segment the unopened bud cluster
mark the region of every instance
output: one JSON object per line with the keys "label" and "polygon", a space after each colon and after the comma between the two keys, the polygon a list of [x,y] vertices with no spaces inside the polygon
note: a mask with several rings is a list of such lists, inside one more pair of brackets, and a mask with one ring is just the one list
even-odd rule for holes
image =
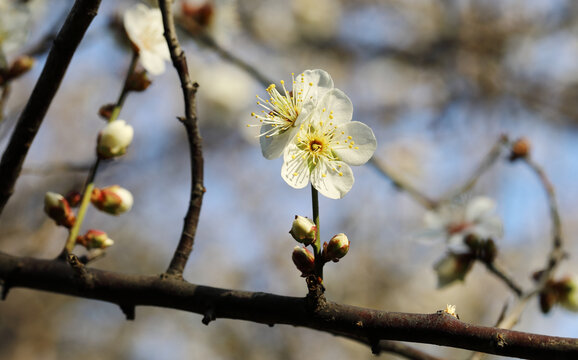
{"label": "unopened bud cluster", "polygon": [[[295,265],[301,272],[303,277],[310,275],[315,273],[316,263],[315,255],[305,247],[315,244],[317,240],[317,228],[314,222],[309,218],[296,215],[290,231],[289,232],[293,238],[305,246],[296,246],[293,251],[292,258]],[[349,249],[349,240],[345,234],[341,233],[332,237],[329,242],[324,242],[318,262],[322,265],[330,261],[337,262],[346,255]]]}

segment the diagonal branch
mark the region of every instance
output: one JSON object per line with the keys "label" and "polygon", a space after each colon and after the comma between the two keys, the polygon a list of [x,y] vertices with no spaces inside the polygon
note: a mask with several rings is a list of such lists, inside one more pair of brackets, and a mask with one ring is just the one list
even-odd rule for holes
{"label": "diagonal branch", "polygon": [[56,37],[41,74],[25,107],[17,123],[14,131],[0,162],[0,214],[14,191],[14,187],[29,149],[38,131],[63,78],[74,53],[92,20],[96,16],[101,0],[77,0],[71,10],[62,28]]}
{"label": "diagonal branch", "polygon": [[[522,358],[578,359],[578,339],[548,336],[475,325],[462,322],[450,315],[443,312],[428,314],[395,313],[362,308],[330,302],[314,313],[305,298],[281,296],[272,294],[230,290],[196,285],[177,278],[131,275],[86,268],[82,277],[66,263],[49,260],[14,257],[0,252],[0,279],[4,280],[5,295],[7,289],[21,287],[48,291],[80,297],[106,301],[120,306],[124,309],[130,309],[136,306],[153,306],[183,310],[204,315],[203,322],[207,324],[217,318],[245,320],[269,325],[282,324],[305,327],[358,340],[365,338],[378,349],[381,340],[396,340],[434,344]],[[134,315],[131,309],[127,314]]]}
{"label": "diagonal branch", "polygon": [[198,84],[192,82],[189,75],[186,57],[177,39],[171,6],[172,0],[159,0],[159,6],[162,14],[165,38],[169,48],[173,64],[179,76],[183,92],[185,107],[185,117],[180,119],[185,127],[189,143],[191,163],[191,192],[189,206],[184,222],[180,240],[166,273],[171,276],[181,277],[193,247],[194,241],[199,219],[203,196],[206,190],[203,184],[204,161],[202,151],[202,141],[199,130],[197,120],[195,98]]}

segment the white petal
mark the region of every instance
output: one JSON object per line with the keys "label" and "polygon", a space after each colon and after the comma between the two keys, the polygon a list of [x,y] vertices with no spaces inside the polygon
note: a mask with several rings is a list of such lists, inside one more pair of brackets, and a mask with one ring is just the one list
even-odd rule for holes
{"label": "white petal", "polygon": [[298,127],[292,127],[280,134],[270,136],[262,135],[273,128],[271,124],[261,126],[261,130],[260,143],[263,156],[267,159],[271,160],[279,157],[284,151],[288,144],[293,138],[296,134],[298,130]]}
{"label": "white petal", "polygon": [[[351,165],[361,165],[367,162],[373,155],[377,147],[376,139],[373,132],[370,127],[360,122],[350,122],[337,127],[337,131],[341,132],[341,131],[345,132],[345,136],[351,136],[351,138],[348,146],[343,146],[334,148],[334,152],[339,158],[341,160]],[[352,141],[354,145],[350,145]]]}
{"label": "white petal", "polygon": [[[317,107],[318,112],[321,121],[327,121],[326,117],[332,112],[332,117],[331,122],[337,125],[346,123],[351,121],[353,113],[353,106],[348,96],[342,91],[338,89],[330,89],[323,97],[320,101]],[[322,113],[323,109],[327,110],[323,113]]]}
{"label": "white petal", "polygon": [[492,215],[484,218],[483,221],[476,225],[472,231],[472,232],[482,238],[492,238],[494,239],[502,237],[503,233],[503,225],[500,217],[496,215]]}
{"label": "white petal", "polygon": [[140,38],[139,34],[143,28],[147,26],[147,17],[149,9],[146,5],[142,4],[138,4],[125,12],[124,17],[124,26],[127,33],[130,38],[133,42],[138,41],[137,38]]}
{"label": "white petal", "polygon": [[300,189],[304,187],[308,184],[310,176],[309,169],[306,160],[302,159],[300,151],[295,144],[290,143],[285,150],[283,165],[281,171],[282,178],[293,188]]}
{"label": "white petal", "polygon": [[353,185],[354,181],[354,177],[351,168],[346,163],[339,161],[320,161],[311,173],[311,181],[313,186],[323,195],[332,199],[339,199],[344,197],[349,192]]}
{"label": "white petal", "polygon": [[140,60],[142,65],[146,70],[148,72],[152,75],[158,75],[162,74],[165,70],[165,63],[163,58],[154,53],[147,51],[140,51]]}
{"label": "white petal", "polygon": [[434,230],[445,230],[445,229],[447,225],[447,218],[443,216],[439,213],[436,211],[430,210],[425,213],[423,220],[427,228]]}
{"label": "white petal", "polygon": [[[302,75],[303,75],[304,83],[307,84],[311,83],[320,88],[321,92],[324,89],[330,89],[334,87],[334,84],[330,74],[323,70],[319,69],[313,70],[306,70],[300,75],[296,78],[300,81]],[[318,94],[321,96],[324,94]]]}
{"label": "white petal", "polygon": [[492,199],[483,196],[479,196],[474,198],[469,201],[466,208],[465,219],[468,222],[476,222],[493,211],[496,205]]}

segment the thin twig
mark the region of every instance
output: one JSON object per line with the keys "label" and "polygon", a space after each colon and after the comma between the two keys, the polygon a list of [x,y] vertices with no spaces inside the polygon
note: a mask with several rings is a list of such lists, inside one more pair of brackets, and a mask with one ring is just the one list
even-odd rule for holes
{"label": "thin twig", "polygon": [[541,183],[546,193],[552,225],[552,248],[549,254],[545,268],[537,282],[536,291],[538,292],[545,286],[546,282],[550,279],[560,262],[566,255],[563,249],[563,240],[560,217],[556,200],[554,188],[544,171],[538,164],[533,161],[530,157],[527,156],[522,159],[530,167],[537,176]]}
{"label": "thin twig", "polygon": [[197,121],[195,97],[198,85],[191,81],[189,74],[185,55],[177,39],[171,5],[172,0],[159,0],[159,7],[162,14],[165,38],[169,48],[173,65],[178,73],[182,88],[185,106],[185,117],[180,119],[186,130],[190,149],[191,169],[191,190],[189,206],[184,222],[180,240],[166,272],[167,275],[181,277],[193,247],[201,209],[203,196],[206,190],[203,184],[204,161],[202,151],[202,142]]}
{"label": "thin twig", "polygon": [[483,262],[483,263],[489,271],[495,275],[507,285],[518,297],[522,296],[523,292],[522,288],[509,276],[503,268],[494,261],[490,262]]}
{"label": "thin twig", "polygon": [[258,69],[222,47],[205,31],[203,27],[199,25],[192,19],[186,19],[188,21],[178,20],[178,25],[182,28],[195,39],[210,48],[224,59],[247,73],[264,86],[266,87],[273,83],[273,82],[260,72]]}
{"label": "thin twig", "polygon": [[58,89],[76,49],[92,20],[96,16],[101,0],[77,0],[71,10],[62,28],[55,39],[53,46],[47,58],[44,68],[24,109],[15,127],[14,131],[0,162],[0,210],[0,214],[14,191],[14,187],[29,149],[40,127],[48,109]]}
{"label": "thin twig", "polygon": [[158,276],[131,275],[86,268],[85,278],[90,279],[90,284],[83,283],[68,264],[56,261],[11,256],[0,252],[0,279],[4,280],[4,286],[11,289],[23,287],[100,300],[129,307],[136,306],[152,306],[176,309],[206,315],[206,322],[220,318],[243,320],[271,325],[282,324],[304,327],[356,339],[365,338],[375,343],[381,340],[393,340],[426,343],[485,352],[499,355],[523,358],[562,359],[578,359],[578,339],[541,335],[469,324],[443,313],[421,314],[388,312],[329,302],[312,316],[311,310],[305,298],[234,290],[195,285],[178,278],[162,278]]}
{"label": "thin twig", "polygon": [[393,184],[397,188],[406,192],[412,197],[419,203],[427,209],[433,209],[437,207],[437,202],[431,199],[411,185],[405,182],[398,177],[390,170],[387,167],[383,162],[379,160],[374,157],[372,157],[369,162],[372,165],[383,175],[389,179]]}
{"label": "thin twig", "polygon": [[503,146],[507,144],[508,140],[505,135],[501,135],[489,152],[480,163],[476,169],[465,183],[461,186],[456,189],[452,190],[448,195],[443,196],[443,199],[452,199],[472,189],[475,185],[481,176],[498,160],[500,155],[502,151]]}

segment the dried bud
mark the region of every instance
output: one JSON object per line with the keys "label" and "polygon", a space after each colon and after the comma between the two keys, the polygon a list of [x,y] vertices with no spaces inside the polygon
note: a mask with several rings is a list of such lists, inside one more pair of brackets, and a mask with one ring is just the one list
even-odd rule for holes
{"label": "dried bud", "polygon": [[116,105],[111,103],[109,103],[101,106],[98,113],[101,117],[107,120],[111,117],[113,112]]}
{"label": "dried bud", "polygon": [[510,161],[513,161],[520,158],[524,158],[528,156],[531,148],[530,143],[526,138],[520,138],[514,142],[512,146],[511,151],[510,158],[509,156]]}
{"label": "dried bud", "polygon": [[434,266],[434,270],[436,271],[438,279],[438,288],[440,288],[450,284],[457,280],[463,281],[465,277],[472,267],[474,259],[470,254],[458,254],[450,252],[443,258],[438,261]]}
{"label": "dried bud", "polygon": [[134,133],[133,127],[129,125],[123,120],[114,120],[108,124],[99,134],[97,142],[97,150],[98,156],[102,159],[107,159],[123,155],[132,141]]}
{"label": "dried bud", "polygon": [[341,258],[345,256],[348,252],[350,243],[346,235],[341,233],[332,237],[328,244],[324,242],[323,251],[323,257],[328,261],[338,262]]}
{"label": "dried bud", "polygon": [[185,21],[190,22],[192,21],[197,27],[205,28],[210,25],[214,17],[214,5],[208,1],[200,5],[188,3],[187,1],[182,2],[181,10]]}
{"label": "dried bud", "polygon": [[57,225],[66,227],[70,228],[74,225],[75,219],[75,215],[73,214],[67,201],[63,196],[57,193],[52,192],[48,192],[45,194],[44,205],[44,211],[50,218],[54,220]]}
{"label": "dried bud", "polygon": [[89,229],[85,235],[77,237],[76,243],[85,247],[89,250],[92,249],[103,249],[113,245],[114,241],[108,237],[108,235],[104,232],[99,230]]}
{"label": "dried bud", "polygon": [[34,58],[26,55],[23,55],[19,57],[12,63],[5,76],[5,80],[11,80],[16,78],[22,75],[30,70],[33,66],[35,62]]}
{"label": "dried bud", "polygon": [[145,90],[149,87],[152,82],[148,77],[146,71],[142,70],[140,71],[136,71],[131,74],[128,79],[126,86],[127,91],[141,92]]}
{"label": "dried bud", "polygon": [[117,185],[113,185],[102,189],[97,188],[93,189],[91,196],[91,201],[95,207],[104,212],[114,215],[118,215],[127,211],[130,210],[133,204],[133,196],[129,191]]}
{"label": "dried bud", "polygon": [[79,205],[82,199],[82,194],[79,192],[75,190],[73,190],[71,191],[65,195],[65,198],[68,202],[70,207],[74,207],[73,208]]}
{"label": "dried bud", "polygon": [[315,268],[315,259],[313,254],[307,249],[303,247],[299,246],[295,246],[292,255],[292,259],[298,270],[302,271],[302,277],[305,277],[313,273]]}
{"label": "dried bud", "polygon": [[316,235],[316,228],[315,224],[311,219],[304,217],[296,215],[291,228],[289,232],[295,240],[306,245],[310,245],[315,241]]}

